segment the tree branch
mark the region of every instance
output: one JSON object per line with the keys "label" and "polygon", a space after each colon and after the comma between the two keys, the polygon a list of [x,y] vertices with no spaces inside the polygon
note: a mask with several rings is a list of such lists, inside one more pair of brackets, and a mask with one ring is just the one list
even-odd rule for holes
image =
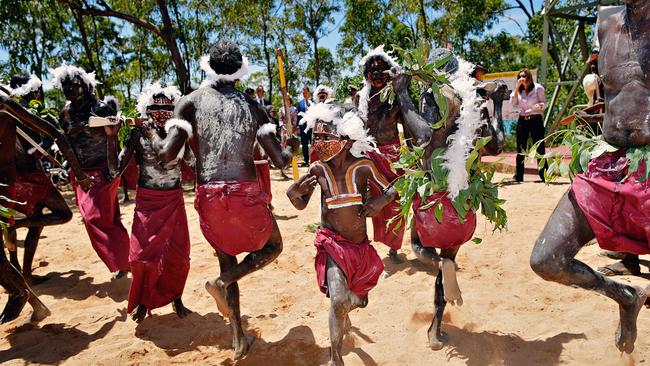
{"label": "tree branch", "polygon": [[153,32],[162,38],[164,38],[163,33],[159,27],[145,20],[139,18],[132,15],[113,10],[105,1],[98,1],[105,9],[90,7],[84,2],[85,7],[75,2],[68,0],[56,0],[60,3],[72,9],[78,11],[80,14],[87,15],[105,17],[113,17],[124,20],[139,27],[147,29]]}
{"label": "tree branch", "polygon": [[515,0],[516,2],[529,19],[533,18],[532,17],[532,16],[528,10],[522,2],[521,0]]}

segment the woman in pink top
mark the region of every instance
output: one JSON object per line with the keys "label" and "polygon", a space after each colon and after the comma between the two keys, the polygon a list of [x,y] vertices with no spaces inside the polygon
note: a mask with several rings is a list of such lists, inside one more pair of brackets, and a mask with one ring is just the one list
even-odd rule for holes
{"label": "woman in pink top", "polygon": [[[517,147],[516,168],[516,172],[514,179],[518,182],[522,182],[524,175],[524,155],[527,148],[527,142],[530,135],[534,144],[543,139],[544,139],[545,131],[542,115],[546,105],[545,90],[543,86],[534,82],[532,74],[526,67],[519,72],[517,84],[511,96],[510,101],[513,106],[518,106],[519,110],[519,117],[516,132]],[[545,145],[543,141],[537,149],[537,153],[541,155],[545,155]],[[544,182],[544,172],[547,167],[546,165],[539,170],[539,176]]]}

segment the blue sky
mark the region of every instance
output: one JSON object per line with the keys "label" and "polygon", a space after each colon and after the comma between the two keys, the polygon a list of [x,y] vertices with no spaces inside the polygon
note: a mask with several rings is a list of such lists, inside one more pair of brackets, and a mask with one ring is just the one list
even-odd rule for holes
{"label": "blue sky", "polygon": [[[497,33],[503,31],[517,35],[522,35],[526,30],[526,23],[527,19],[524,13],[519,9],[514,9],[506,12],[505,17],[488,32],[491,33]],[[336,52],[336,46],[340,43],[341,37],[340,33],[336,30],[341,23],[343,18],[343,11],[341,10],[335,14],[335,23],[329,27],[334,30],[321,40],[319,45],[328,48],[334,53]],[[532,0],[536,10],[538,10],[543,6],[544,0]],[[0,61],[6,61],[8,57],[7,51],[0,50]],[[250,72],[255,72],[263,69],[258,65],[251,65]],[[507,0],[511,3],[514,3],[514,0]],[[528,4],[528,1],[524,0],[524,4]],[[518,21],[520,26],[516,25]]]}

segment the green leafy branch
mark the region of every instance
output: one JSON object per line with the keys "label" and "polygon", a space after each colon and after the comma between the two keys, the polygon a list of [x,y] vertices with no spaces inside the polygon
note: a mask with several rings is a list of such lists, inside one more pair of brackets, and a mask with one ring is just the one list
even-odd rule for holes
{"label": "green leafy branch", "polygon": [[[412,148],[403,143],[400,149],[400,160],[392,165],[394,169],[400,169],[404,171],[404,175],[395,182],[394,187],[399,194],[400,212],[389,220],[389,224],[396,222],[395,231],[408,222],[409,229],[412,225],[412,205],[417,194],[424,204],[419,210],[434,209],[434,215],[439,224],[443,221],[444,207],[440,198],[430,199],[436,192],[446,192],[448,187],[447,183],[448,171],[443,165],[444,148],[438,148],[431,155],[428,161],[430,168],[426,170],[422,165],[425,149],[417,146]],[[466,162],[466,169],[468,173],[468,188],[460,191],[458,196],[451,202],[462,224],[470,210],[476,212],[480,209],[481,214],[494,224],[493,231],[507,229],[507,215],[503,207],[505,200],[498,198],[498,188],[501,184],[493,182],[496,163],[483,163],[480,159],[480,150],[489,143],[492,137],[484,137],[478,139]],[[481,242],[477,237],[475,242]]]}
{"label": "green leafy branch", "polygon": [[[427,42],[423,42],[421,46],[413,49],[407,50],[393,44],[392,47],[402,61],[400,73],[411,76],[424,90],[429,90],[439,108],[442,118],[431,126],[434,129],[438,129],[445,125],[449,114],[449,110],[447,100],[441,91],[442,86],[451,84],[442,69],[452,56],[451,54],[444,58],[436,62],[428,62],[430,47]],[[381,102],[394,103],[395,95],[392,83],[388,83],[379,93]]]}
{"label": "green leafy branch", "polygon": [[[605,141],[602,135],[596,135],[594,131],[590,129],[588,125],[583,128],[577,128],[575,121],[570,128],[554,132],[532,146],[526,153],[528,159],[539,159],[539,169],[548,164],[548,168],[545,172],[545,180],[550,183],[560,177],[568,177],[571,181],[577,174],[587,171],[590,160],[607,153],[615,152],[622,149]],[[639,170],[641,163],[645,162],[646,168],[643,176],[637,180],[642,183],[646,181],[650,174],[650,150],[650,146],[626,148],[626,156],[628,163],[628,172],[623,181],[627,179]],[[568,164],[565,160],[563,154],[549,151],[543,155],[537,153],[537,149],[543,141],[551,146],[560,145],[566,146],[571,152],[571,158]]]}

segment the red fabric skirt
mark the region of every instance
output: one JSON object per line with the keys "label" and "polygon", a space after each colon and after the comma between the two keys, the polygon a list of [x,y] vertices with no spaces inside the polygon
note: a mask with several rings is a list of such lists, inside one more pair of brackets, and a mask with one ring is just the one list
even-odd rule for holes
{"label": "red fabric skirt", "polygon": [[130,245],[129,261],[133,278],[129,294],[127,312],[132,312],[139,304],[143,304],[150,310],[166,305],[182,295],[189,271],[190,265],[190,239],[182,189],[166,190],[155,190],[138,187],[136,192],[134,216]]}
{"label": "red fabric skirt", "polygon": [[256,172],[257,178],[262,192],[269,195],[272,199],[271,185],[270,168],[268,161],[256,160],[255,162]]}
{"label": "red fabric skirt", "polygon": [[590,161],[587,171],[576,176],[572,184],[570,192],[588,221],[601,248],[608,250],[635,254],[639,255],[650,254],[650,180],[640,184],[638,181],[644,174],[646,166],[643,162],[636,173],[621,183],[629,171],[624,149],[613,153],[608,153]]}
{"label": "red fabric skirt", "polygon": [[121,177],[121,185],[126,185],[127,189],[132,190],[136,190],[139,178],[139,171],[136,163],[135,158],[131,158],[131,159]]}
{"label": "red fabric skirt", "polygon": [[384,269],[384,266],[376,251],[368,239],[361,243],[355,243],[343,237],[330,229],[324,228],[317,231],[314,244],[317,250],[315,261],[315,267],[318,285],[323,293],[329,296],[327,281],[327,257],[329,256],[341,269],[344,273],[347,281],[348,288],[356,295],[361,298],[365,298],[370,290],[375,287],[381,274]]}
{"label": "red fabric skirt", "polygon": [[[384,207],[378,215],[372,218],[373,226],[373,240],[384,244],[393,249],[397,250],[401,248],[404,234],[404,226],[400,227],[397,231],[394,230],[397,221],[388,227],[387,222],[399,212],[399,207],[398,198]],[[388,144],[384,145],[378,147],[379,153],[375,152],[368,153],[368,157],[373,161],[382,175],[391,183],[400,176],[402,172],[396,172],[392,169],[391,164],[399,160],[399,154],[400,142],[398,138]],[[370,184],[370,193],[374,196],[382,194],[381,189]]]}
{"label": "red fabric skirt", "polygon": [[415,227],[421,242],[424,247],[430,247],[442,249],[448,249],[460,246],[470,240],[474,234],[477,224],[476,215],[472,209],[467,213],[464,223],[461,223],[455,210],[451,202],[447,196],[448,192],[438,192],[427,198],[427,203],[439,198],[443,205],[443,212],[442,223],[438,223],[435,217],[434,211],[435,205],[425,210],[419,210],[424,205],[419,195],[416,195],[413,204],[413,211]]}
{"label": "red fabric skirt", "polygon": [[204,236],[215,249],[232,256],[247,252],[254,252],[264,247],[272,233],[274,220],[268,206],[271,200],[269,195],[261,191],[258,181],[230,181],[226,182],[212,182],[197,186],[195,198],[195,208],[199,214],[201,230]]}
{"label": "red fabric skirt", "polygon": [[181,178],[182,182],[190,182],[195,180],[195,172],[186,164],[184,160],[180,160],[181,168]]}
{"label": "red fabric skirt", "polygon": [[36,214],[36,209],[46,198],[50,189],[55,189],[49,178],[41,168],[35,171],[27,173],[18,173],[14,183],[6,187],[0,185],[0,194],[20,203],[2,202],[3,206],[10,208],[27,216],[32,216]]}
{"label": "red fabric skirt", "polygon": [[[94,178],[94,185],[88,192],[84,192],[79,185],[74,184],[77,204],[92,245],[100,258],[111,272],[129,269],[128,257],[129,253],[129,235],[121,221],[120,212],[117,196],[120,180],[116,179],[110,182],[106,180],[102,168],[96,169],[84,169],[86,174]],[[73,173],[70,177],[74,180]]]}

